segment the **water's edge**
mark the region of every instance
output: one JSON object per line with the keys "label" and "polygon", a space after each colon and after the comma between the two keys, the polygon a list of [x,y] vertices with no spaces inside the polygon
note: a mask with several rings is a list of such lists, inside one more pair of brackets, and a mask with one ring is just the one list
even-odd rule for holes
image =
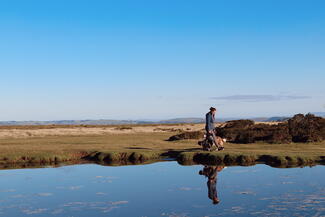
{"label": "water's edge", "polygon": [[164,161],[176,161],[182,165],[197,165],[201,164],[206,165],[244,166],[249,166],[259,164],[265,164],[272,167],[283,168],[300,167],[320,165],[325,165],[325,156],[315,156],[311,157],[286,155],[280,155],[276,156],[272,155],[256,155],[234,154],[222,152],[191,152],[171,150],[167,152],[152,152],[148,151],[144,152],[118,152],[114,151],[110,152],[101,152],[81,153],[74,158],[63,158],[56,156],[46,158],[30,158],[26,157],[22,160],[14,162],[8,162],[2,161],[0,164],[0,169],[14,169],[33,168],[56,167],[69,165],[86,164],[92,163],[109,166],[115,166],[136,165],[147,164]]}

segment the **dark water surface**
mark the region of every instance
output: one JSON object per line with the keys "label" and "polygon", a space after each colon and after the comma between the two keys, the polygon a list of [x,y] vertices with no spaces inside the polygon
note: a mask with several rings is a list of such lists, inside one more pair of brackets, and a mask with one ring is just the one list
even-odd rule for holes
{"label": "dark water surface", "polygon": [[[325,166],[283,169],[272,168],[265,165],[259,165],[248,167],[224,167],[182,166],[174,162],[162,162],[148,165],[111,167],[91,164],[70,166],[55,168],[0,170],[0,216],[68,216],[72,217],[113,216],[139,217],[144,216],[169,216],[173,217],[200,216],[325,216]],[[215,179],[216,171],[220,171]]]}

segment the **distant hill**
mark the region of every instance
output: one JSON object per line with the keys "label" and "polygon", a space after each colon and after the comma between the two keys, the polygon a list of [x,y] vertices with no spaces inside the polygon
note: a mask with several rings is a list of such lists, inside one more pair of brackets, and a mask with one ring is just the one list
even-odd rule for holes
{"label": "distant hill", "polygon": [[0,121],[0,125],[54,125],[122,125],[143,124],[168,124],[189,123],[203,123],[205,119],[199,118],[176,118],[178,119],[163,120],[159,121],[155,121],[131,120],[105,120],[107,119],[99,120],[68,120],[48,121]]}
{"label": "distant hill", "polygon": [[[274,122],[285,121],[291,118],[292,117],[280,116],[276,116],[274,117],[270,117],[263,120],[262,118],[258,118],[252,119],[255,121],[271,122]],[[312,112],[310,113],[316,115],[314,116],[325,117],[325,112]]]}
{"label": "distant hill", "polygon": [[[170,124],[193,123],[204,123],[206,119],[202,118],[195,118],[179,118],[163,120],[112,120],[108,119],[92,120],[69,120],[47,121],[0,121],[0,125],[57,125],[121,125],[144,124]],[[259,122],[270,122],[285,121],[291,117],[279,116],[273,117],[265,117],[245,118],[250,119]],[[223,122],[233,120],[237,120],[240,118],[222,118],[217,120],[217,122]],[[325,112],[314,112],[311,114],[315,114],[317,116],[325,117]]]}
{"label": "distant hill", "polygon": [[[3,125],[1,126],[8,125],[6,126],[15,125],[122,125],[145,124],[173,124],[194,123],[192,124],[200,123],[204,123],[206,119],[200,118],[174,118],[176,119],[160,120],[156,121],[144,120],[105,120],[107,119],[99,120],[69,120],[47,121],[0,121],[0,126]],[[278,121],[278,119],[272,118],[249,118],[255,121],[261,121],[265,122],[270,121]],[[224,122],[232,120],[236,120],[239,118],[225,118],[221,119],[218,119],[215,121],[220,122]]]}
{"label": "distant hill", "polygon": [[325,112],[312,112],[312,114],[317,115],[315,116],[325,117]]}
{"label": "distant hill", "polygon": [[158,123],[163,123],[161,124],[166,123],[168,124],[173,123],[204,123],[205,121],[205,119],[201,118],[175,118],[177,119],[173,119],[158,121]]}
{"label": "distant hill", "polygon": [[289,117],[285,117],[282,116],[278,117],[272,117],[267,119],[266,122],[276,122],[285,121],[291,118]]}
{"label": "distant hill", "polygon": [[4,121],[0,122],[0,125],[113,125],[132,124],[139,124],[139,122],[138,121],[126,120],[60,120],[56,121]]}

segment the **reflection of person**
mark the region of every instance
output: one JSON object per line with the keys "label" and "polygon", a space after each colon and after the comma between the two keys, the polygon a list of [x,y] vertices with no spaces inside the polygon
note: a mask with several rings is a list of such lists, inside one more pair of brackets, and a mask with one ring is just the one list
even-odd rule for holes
{"label": "reflection of person", "polygon": [[219,150],[223,150],[224,149],[223,144],[223,142],[221,138],[220,137],[218,141],[218,138],[216,136],[214,122],[215,124],[215,120],[216,108],[212,107],[211,106],[210,110],[211,111],[206,114],[206,123],[205,128],[208,139],[211,135],[213,139],[213,142]]}
{"label": "reflection of person", "polygon": [[218,197],[216,185],[217,183],[217,173],[221,171],[224,167],[222,166],[204,166],[203,170],[200,170],[198,174],[203,175],[207,177],[208,179],[207,183],[208,191],[208,198],[212,200],[213,204],[218,204],[220,201]]}

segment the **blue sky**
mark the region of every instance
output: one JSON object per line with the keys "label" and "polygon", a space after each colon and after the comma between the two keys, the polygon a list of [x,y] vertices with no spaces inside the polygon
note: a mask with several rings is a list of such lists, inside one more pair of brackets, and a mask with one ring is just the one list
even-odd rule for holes
{"label": "blue sky", "polygon": [[160,119],[180,117],[202,117],[210,106],[217,106],[219,117],[240,117],[286,115],[319,111],[325,111],[325,2],[320,0],[207,0],[201,1],[185,0],[5,0],[0,0],[0,100],[0,120],[47,120],[70,119]]}

